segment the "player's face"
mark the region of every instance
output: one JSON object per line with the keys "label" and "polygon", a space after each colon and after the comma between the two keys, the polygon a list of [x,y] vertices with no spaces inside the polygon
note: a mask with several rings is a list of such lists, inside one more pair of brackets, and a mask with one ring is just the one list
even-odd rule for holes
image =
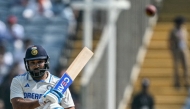
{"label": "player's face", "polygon": [[35,73],[36,73],[40,72],[40,69],[44,69],[45,61],[46,60],[30,60],[32,61],[28,61],[28,63],[29,69]]}

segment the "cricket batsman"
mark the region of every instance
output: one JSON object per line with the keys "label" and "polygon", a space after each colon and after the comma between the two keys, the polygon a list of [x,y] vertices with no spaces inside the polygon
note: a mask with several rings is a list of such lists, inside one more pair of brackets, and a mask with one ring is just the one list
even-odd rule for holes
{"label": "cricket batsman", "polygon": [[53,75],[48,71],[49,67],[49,57],[43,47],[39,45],[31,45],[26,51],[24,62],[26,70],[26,73],[17,76],[13,78],[10,88],[10,100],[14,109],[43,109],[46,103],[50,102],[51,104],[48,109],[75,109],[75,106],[69,89],[66,90],[63,94],[55,90],[53,90],[54,85],[61,79]]}

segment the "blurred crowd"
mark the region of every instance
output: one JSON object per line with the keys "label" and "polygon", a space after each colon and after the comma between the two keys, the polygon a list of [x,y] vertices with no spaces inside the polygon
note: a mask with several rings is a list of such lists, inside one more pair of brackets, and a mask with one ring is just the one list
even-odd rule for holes
{"label": "blurred crowd", "polygon": [[[24,48],[25,44],[24,43],[31,39],[25,39],[24,37],[25,35],[23,26],[17,23],[17,17],[13,15],[9,15],[11,16],[8,16],[6,22],[0,21],[0,99],[2,99],[2,101],[0,103],[2,103],[2,108],[0,109],[10,109],[12,108],[10,102],[10,89],[10,84],[12,80],[12,78],[16,75],[24,73],[24,66],[21,64],[23,59],[21,59],[21,56],[23,56],[23,52],[25,52]],[[3,107],[3,102],[4,104],[4,108]],[[20,55],[20,56],[17,55],[21,54]]]}
{"label": "blurred crowd", "polygon": [[[12,107],[10,103],[10,85],[13,77],[26,72],[23,60],[25,53],[25,51],[33,42],[32,38],[28,37],[26,37],[24,26],[18,22],[18,18],[15,14],[11,14],[7,16],[5,21],[1,20],[0,21],[0,109],[12,109]],[[39,16],[43,16],[49,19],[50,19],[56,16],[61,16],[67,19],[69,26],[68,31],[70,35],[71,35],[75,34],[76,20],[75,21],[76,15],[73,9],[69,6],[69,2],[65,0],[9,0],[9,7],[13,8],[16,7],[24,7],[24,9],[22,15],[26,20],[29,20],[35,17]]]}

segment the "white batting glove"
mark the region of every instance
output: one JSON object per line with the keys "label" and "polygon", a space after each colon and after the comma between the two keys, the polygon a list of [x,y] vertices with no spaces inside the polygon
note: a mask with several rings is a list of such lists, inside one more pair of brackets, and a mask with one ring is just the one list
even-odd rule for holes
{"label": "white batting glove", "polygon": [[51,89],[47,91],[42,95],[42,96],[39,101],[39,103],[45,103],[49,102],[54,103],[60,103],[63,97],[63,94],[55,90]]}
{"label": "white batting glove", "polygon": [[[44,106],[45,104],[43,100],[41,99],[38,100],[38,101],[40,105],[40,106]],[[42,98],[42,97],[41,96],[41,98]]]}
{"label": "white batting glove", "polygon": [[62,107],[57,103],[54,103],[49,106],[50,108],[51,109],[65,109]]}

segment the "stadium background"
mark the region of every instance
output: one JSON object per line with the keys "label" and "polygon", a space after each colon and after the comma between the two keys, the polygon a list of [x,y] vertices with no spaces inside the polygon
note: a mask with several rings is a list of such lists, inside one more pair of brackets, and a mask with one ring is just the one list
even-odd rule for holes
{"label": "stadium background", "polygon": [[[189,13],[188,0],[179,1],[177,0],[169,0],[165,1],[159,0],[129,0],[130,8],[126,10],[122,10],[117,20],[116,25],[117,34],[116,41],[116,79],[116,86],[115,93],[116,91],[115,107],[112,109],[126,109],[130,103],[130,98],[133,92],[139,89],[134,87],[139,87],[138,83],[142,77],[152,77],[151,82],[156,84],[155,89],[159,89],[164,84],[158,84],[165,80],[159,78],[171,79],[173,75],[169,73],[166,77],[164,76],[154,75],[154,72],[166,72],[161,70],[158,71],[152,70],[150,75],[138,76],[144,72],[139,70],[142,68],[154,68],[155,66],[159,69],[171,67],[171,60],[163,62],[166,64],[160,65],[161,61],[156,61],[152,59],[156,57],[158,59],[162,58],[169,59],[168,53],[163,52],[163,54],[159,50],[167,50],[166,41],[167,34],[157,34],[154,44],[148,41],[152,41],[154,34],[154,30],[164,31],[168,30],[172,27],[171,23],[174,17],[180,14],[184,15],[189,20],[190,16]],[[57,72],[53,74],[59,75],[65,70],[76,55],[81,49],[83,45],[83,36],[84,28],[83,11],[75,10],[78,16],[76,20],[78,25],[77,26],[76,36],[72,37],[68,35],[69,22],[67,18],[58,15],[51,18],[46,18],[42,16],[33,18],[29,20],[24,18],[22,15],[24,7],[18,5],[12,6],[12,0],[0,0],[0,19],[5,22],[9,15],[15,15],[18,19],[19,24],[23,25],[25,32],[25,37],[28,37],[32,39],[33,43],[40,44],[45,47],[50,57],[51,72]],[[102,56],[87,86],[81,87],[80,80],[81,82],[82,72],[77,78],[70,88],[76,103],[76,109],[92,109],[99,108],[106,109],[108,108],[107,103],[107,76],[109,73],[107,69],[109,61],[108,56],[108,46],[106,45]],[[177,91],[171,88],[169,90],[170,95],[169,96],[165,93],[160,97],[153,93],[156,97],[157,109],[169,109],[168,105],[175,109],[180,108],[184,105],[187,94],[186,90]],[[107,20],[107,11],[97,10],[93,12],[93,50],[95,51]],[[144,9],[149,4],[153,4],[157,7],[158,11],[157,15],[152,18],[146,16]],[[151,54],[161,54],[161,58],[157,55],[145,55],[149,49],[158,50],[158,51]],[[164,96],[178,99],[177,101],[165,102]],[[6,48],[12,52],[12,44]],[[149,57],[149,61],[141,61]],[[169,81],[169,87],[172,86]],[[64,5],[60,5],[63,9]],[[153,80],[159,81],[156,83]],[[150,63],[145,65],[144,63]],[[144,69],[148,72],[149,70]]]}

